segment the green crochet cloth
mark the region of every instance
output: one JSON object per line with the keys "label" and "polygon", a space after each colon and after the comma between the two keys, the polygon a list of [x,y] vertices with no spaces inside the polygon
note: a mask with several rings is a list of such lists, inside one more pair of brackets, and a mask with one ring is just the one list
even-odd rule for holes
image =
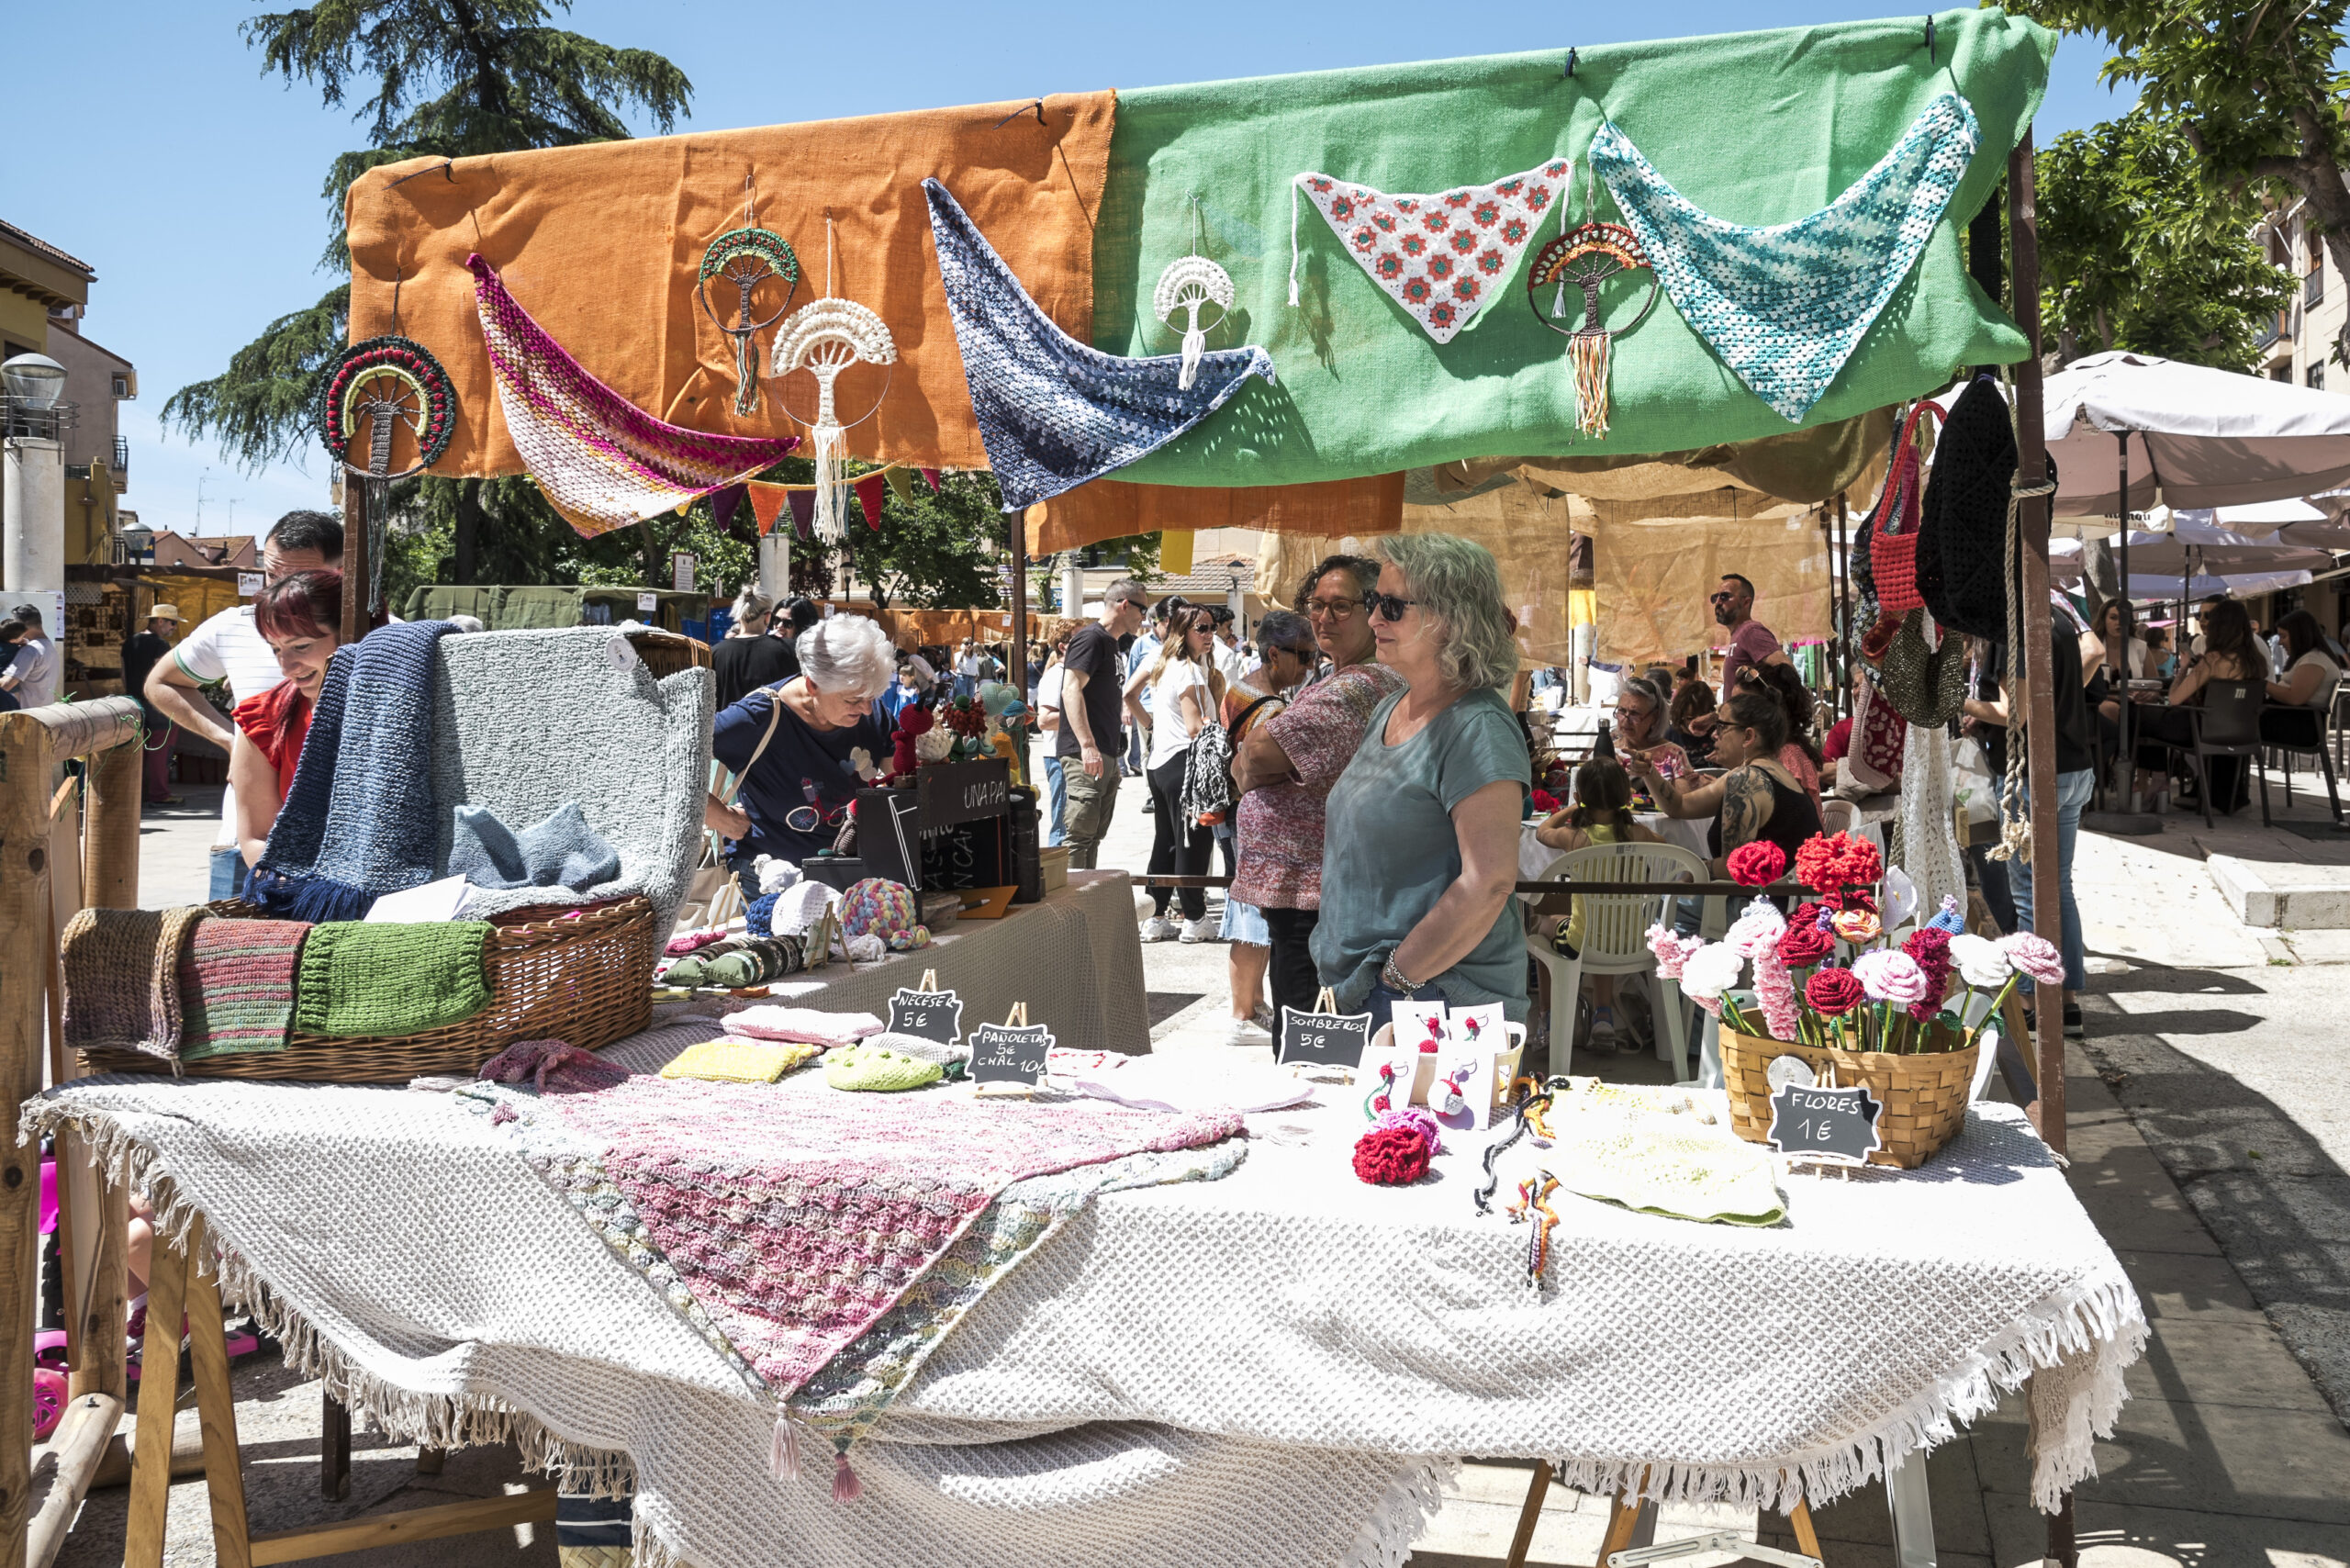
{"label": "green crochet cloth", "polygon": [[888,1049],[859,1045],[833,1048],[824,1058],[825,1081],[834,1089],[847,1091],[899,1091],[921,1087],[938,1081],[943,1075],[942,1065]]}
{"label": "green crochet cloth", "polygon": [[315,925],[304,946],[297,987],[296,1027],[302,1032],[338,1036],[402,1036],[457,1024],[481,1011],[491,1000],[482,958],[492,926],[481,922],[394,924],[342,922]]}

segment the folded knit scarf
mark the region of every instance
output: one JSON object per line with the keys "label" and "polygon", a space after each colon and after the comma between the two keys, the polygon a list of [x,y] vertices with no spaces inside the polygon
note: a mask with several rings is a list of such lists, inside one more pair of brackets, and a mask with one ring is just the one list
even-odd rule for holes
{"label": "folded knit scarf", "polygon": [[184,1027],[177,975],[191,933],[208,914],[201,904],[162,910],[84,909],[72,917],[60,940],[64,992],[64,1043],[74,1050],[134,1050],[176,1063],[180,1057]]}
{"label": "folded knit scarf", "polygon": [[722,1023],[728,1035],[775,1040],[794,1040],[824,1046],[847,1045],[882,1031],[884,1020],[867,1013],[835,1013],[819,1009],[775,1004],[759,1004],[742,1008],[722,1016]]}
{"label": "folded knit scarf", "polygon": [[383,626],[332,655],[300,760],[260,863],[248,881],[247,896],[280,915],[317,923],[360,920],[377,897],[433,879],[438,817],[431,787],[432,680],[437,644],[455,627],[444,620]]}
{"label": "folded knit scarf", "polygon": [[332,923],[314,927],[303,947],[298,969],[296,1026],[304,1032],[340,1036],[405,1036],[464,1021],[487,1006],[490,997],[483,965],[485,944],[493,928],[486,922],[404,924]]}
{"label": "folded knit scarf", "polygon": [[280,1051],[285,1047],[294,1014],[299,956],[311,926],[298,922],[213,917],[197,925],[177,974],[184,1025],[181,1058],[187,1061],[219,1055]]}
{"label": "folded knit scarf", "polygon": [[1131,359],[1105,353],[1070,336],[1039,308],[946,189],[935,179],[923,181],[945,289],[980,434],[1007,512],[1035,504],[1136,461],[1181,435],[1225,404],[1252,374],[1274,381],[1273,361],[1260,346],[1207,352],[1199,361],[1196,380],[1186,382],[1183,354]]}

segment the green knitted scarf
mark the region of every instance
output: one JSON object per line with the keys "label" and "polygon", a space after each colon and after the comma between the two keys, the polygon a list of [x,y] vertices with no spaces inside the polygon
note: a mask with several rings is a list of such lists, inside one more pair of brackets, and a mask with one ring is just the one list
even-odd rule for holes
{"label": "green knitted scarf", "polygon": [[399,924],[345,922],[315,925],[303,947],[297,986],[296,1028],[308,1033],[346,1036],[402,1036],[464,1022],[488,1003],[489,992],[484,971],[483,947],[493,927],[482,922]]}

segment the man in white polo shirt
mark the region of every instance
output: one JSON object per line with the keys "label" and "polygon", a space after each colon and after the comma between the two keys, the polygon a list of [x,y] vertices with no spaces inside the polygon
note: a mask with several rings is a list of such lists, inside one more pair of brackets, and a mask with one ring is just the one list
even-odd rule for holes
{"label": "man in white polo shirt", "polygon": [[[237,703],[267,691],[285,678],[274,653],[254,624],[253,606],[247,602],[217,613],[197,626],[150,673],[145,689],[148,700],[170,721],[230,752],[235,733],[229,722],[204,699],[198,688],[226,678]],[[263,542],[262,565],[265,580],[271,584],[300,572],[341,567],[344,530],[333,514],[300,510],[282,516]],[[221,824],[211,852],[209,898],[218,900],[235,897],[242,882],[242,864],[233,828],[236,820],[233,790],[223,790]]]}

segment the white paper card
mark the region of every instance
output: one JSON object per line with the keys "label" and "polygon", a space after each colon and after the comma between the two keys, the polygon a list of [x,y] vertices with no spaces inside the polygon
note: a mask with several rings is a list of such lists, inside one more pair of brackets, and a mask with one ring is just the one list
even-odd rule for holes
{"label": "white paper card", "polygon": [[377,898],[364,918],[366,923],[438,923],[454,919],[469,888],[464,875],[455,875]]}
{"label": "white paper card", "polygon": [[1449,1006],[1443,1000],[1424,1002],[1398,999],[1392,1006],[1393,1040],[1398,1049],[1416,1051],[1432,1042],[1441,1043]]}

